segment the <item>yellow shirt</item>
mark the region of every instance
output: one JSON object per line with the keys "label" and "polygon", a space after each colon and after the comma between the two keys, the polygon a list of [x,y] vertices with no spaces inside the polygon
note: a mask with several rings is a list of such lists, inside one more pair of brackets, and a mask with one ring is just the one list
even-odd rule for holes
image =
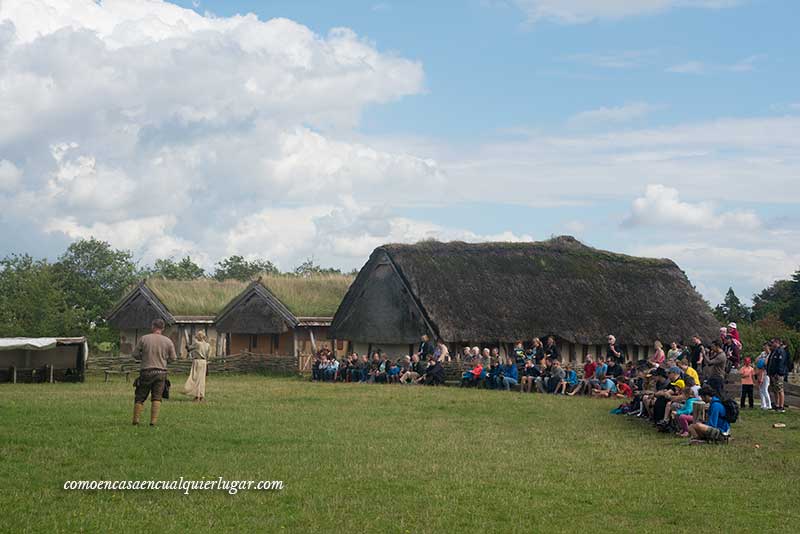
{"label": "yellow shirt", "polygon": [[694,379],[695,385],[700,385],[700,384],[699,376],[696,370],[691,367],[687,367],[687,368],[684,372],[686,375]]}

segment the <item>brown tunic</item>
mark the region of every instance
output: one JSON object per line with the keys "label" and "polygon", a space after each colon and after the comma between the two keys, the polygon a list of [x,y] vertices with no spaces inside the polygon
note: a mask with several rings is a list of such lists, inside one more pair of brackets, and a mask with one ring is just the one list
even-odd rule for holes
{"label": "brown tunic", "polygon": [[150,333],[140,338],[133,356],[142,363],[140,369],[156,369],[167,370],[167,362],[177,360],[174,344],[169,338],[161,334]]}

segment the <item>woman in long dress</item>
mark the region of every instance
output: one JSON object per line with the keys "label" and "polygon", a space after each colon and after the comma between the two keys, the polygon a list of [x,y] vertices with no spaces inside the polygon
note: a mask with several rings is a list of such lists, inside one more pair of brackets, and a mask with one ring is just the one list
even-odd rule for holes
{"label": "woman in long dress", "polygon": [[192,365],[190,374],[184,386],[184,394],[194,397],[195,402],[205,401],[205,395],[207,361],[210,351],[210,345],[206,341],[206,335],[202,332],[198,332],[195,337],[195,342],[188,347],[189,353],[192,359]]}

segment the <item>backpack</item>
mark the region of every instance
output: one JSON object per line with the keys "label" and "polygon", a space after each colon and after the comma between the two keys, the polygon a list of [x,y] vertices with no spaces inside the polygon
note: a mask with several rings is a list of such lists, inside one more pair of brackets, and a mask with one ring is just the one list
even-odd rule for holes
{"label": "backpack", "polygon": [[738,420],[739,414],[739,405],[736,401],[731,398],[727,398],[721,401],[720,401],[726,412],[725,419],[728,423],[733,424]]}

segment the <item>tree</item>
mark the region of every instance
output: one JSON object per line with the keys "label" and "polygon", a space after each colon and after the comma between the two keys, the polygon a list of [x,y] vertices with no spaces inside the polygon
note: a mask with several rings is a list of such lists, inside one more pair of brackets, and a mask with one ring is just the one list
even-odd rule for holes
{"label": "tree", "polygon": [[750,321],[751,315],[750,309],[741,302],[734,292],[733,288],[730,287],[722,303],[714,309],[714,313],[721,322],[745,322]]}
{"label": "tree", "polygon": [[217,262],[213,277],[218,280],[234,279],[244,281],[252,280],[257,276],[261,274],[280,274],[280,272],[269,260],[254,260],[250,261],[245,259],[242,256],[234,255]]}
{"label": "tree", "polygon": [[71,244],[53,267],[69,304],[82,310],[88,324],[98,322],[135,282],[141,273],[130,251],[113,249],[108,242],[92,239],[77,241]]}
{"label": "tree", "polygon": [[13,255],[0,260],[0,336],[33,337],[74,336],[83,334],[83,317],[79,310],[71,305],[59,283],[59,279],[53,266],[45,260],[35,260],[29,255]]}
{"label": "tree", "polygon": [[177,262],[173,258],[163,259],[159,259],[155,261],[154,268],[151,273],[153,276],[157,276],[168,279],[177,280],[192,280],[205,277],[205,272],[200,266],[193,262],[189,256],[186,257]]}
{"label": "tree", "polygon": [[293,275],[301,277],[307,277],[325,274],[342,274],[339,269],[329,268],[324,268],[316,264],[312,258],[309,258],[294,269]]}
{"label": "tree", "polygon": [[792,299],[793,283],[791,280],[778,280],[758,294],[753,296],[753,306],[752,311],[754,320],[760,320],[770,316],[779,317],[788,306]]}

